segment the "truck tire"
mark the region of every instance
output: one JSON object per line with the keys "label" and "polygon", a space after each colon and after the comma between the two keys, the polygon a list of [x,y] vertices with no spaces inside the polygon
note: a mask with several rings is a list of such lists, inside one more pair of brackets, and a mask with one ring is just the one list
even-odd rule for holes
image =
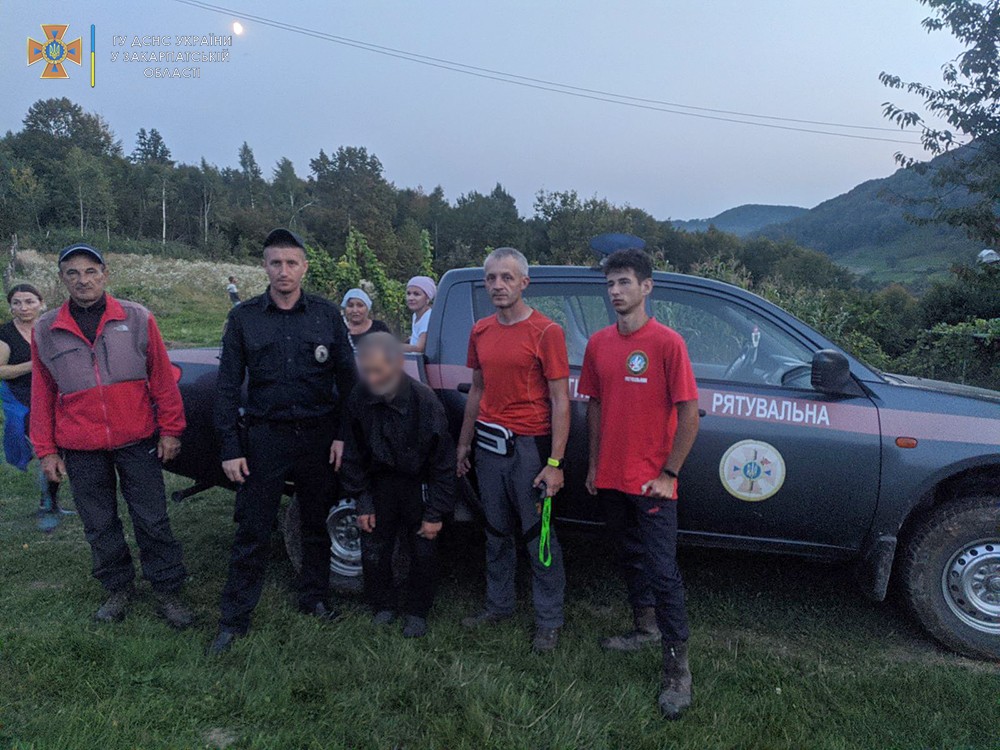
{"label": "truck tire", "polygon": [[972,658],[1000,660],[1000,496],[970,496],[937,507],[917,524],[904,550],[901,571],[907,601],[917,619],[934,638],[950,649]]}
{"label": "truck tire", "polygon": [[[343,499],[333,505],[327,517],[327,529],[330,536],[331,548],[331,587],[340,591],[353,592],[360,589],[361,565],[360,532],[355,525],[356,515],[354,501]],[[299,502],[293,495],[281,520],[281,529],[289,559],[297,573],[301,570],[302,558]]]}

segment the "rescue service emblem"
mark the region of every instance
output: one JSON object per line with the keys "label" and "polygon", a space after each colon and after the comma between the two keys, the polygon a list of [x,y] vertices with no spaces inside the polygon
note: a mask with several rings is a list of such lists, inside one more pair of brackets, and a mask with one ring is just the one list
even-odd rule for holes
{"label": "rescue service emblem", "polygon": [[743,440],[732,445],[722,456],[719,469],[721,482],[729,493],[740,500],[755,502],[768,499],[781,489],[786,475],[785,463],[781,454],[775,447],[763,441]]}
{"label": "rescue service emblem", "polygon": [[638,350],[629,354],[626,362],[626,366],[629,372],[634,375],[641,375],[645,373],[649,365],[648,357],[645,352]]}
{"label": "rescue service emblem", "polygon": [[329,357],[329,352],[328,348],[324,345],[318,345],[315,347],[314,354],[315,359],[318,363],[322,364],[328,361]]}

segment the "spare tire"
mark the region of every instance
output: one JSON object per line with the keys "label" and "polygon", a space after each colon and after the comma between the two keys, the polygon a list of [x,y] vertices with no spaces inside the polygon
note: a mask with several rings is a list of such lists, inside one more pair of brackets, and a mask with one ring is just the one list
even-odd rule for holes
{"label": "spare tire", "polygon": [[[361,562],[360,530],[356,527],[356,514],[354,501],[343,499],[333,505],[328,515],[326,525],[330,537],[331,551],[330,569],[331,573],[331,586],[336,589],[345,588],[352,591],[358,589],[362,573]],[[301,571],[302,561],[301,534],[299,504],[297,498],[293,496],[282,518],[281,529],[289,558],[296,572]]]}

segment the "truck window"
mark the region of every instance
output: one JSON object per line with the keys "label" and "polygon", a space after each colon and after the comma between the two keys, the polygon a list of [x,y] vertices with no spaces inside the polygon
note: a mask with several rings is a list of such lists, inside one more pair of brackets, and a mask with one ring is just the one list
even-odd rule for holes
{"label": "truck window", "polygon": [[[559,324],[565,332],[570,366],[581,367],[588,339],[596,331],[609,325],[614,318],[605,287],[601,284],[570,284],[539,281],[531,284],[525,294],[525,298],[529,305]],[[477,320],[494,313],[495,309],[482,285],[477,285],[474,294],[475,315]]]}
{"label": "truck window", "polygon": [[813,352],[777,325],[736,301],[705,294],[699,294],[657,287],[652,294],[651,313],[660,321],[684,336],[697,379],[718,380],[739,383],[796,387],[800,382],[789,380],[811,362]]}

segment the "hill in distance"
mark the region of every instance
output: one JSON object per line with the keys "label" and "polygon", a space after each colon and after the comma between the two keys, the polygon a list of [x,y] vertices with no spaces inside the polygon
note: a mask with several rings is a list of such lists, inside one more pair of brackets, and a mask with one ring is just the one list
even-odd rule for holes
{"label": "hill in distance", "polygon": [[677,229],[692,232],[706,232],[710,227],[742,237],[752,234],[770,225],[785,223],[807,212],[805,208],[793,206],[746,204],[726,210],[714,217],[707,219],[675,220],[670,223]]}

